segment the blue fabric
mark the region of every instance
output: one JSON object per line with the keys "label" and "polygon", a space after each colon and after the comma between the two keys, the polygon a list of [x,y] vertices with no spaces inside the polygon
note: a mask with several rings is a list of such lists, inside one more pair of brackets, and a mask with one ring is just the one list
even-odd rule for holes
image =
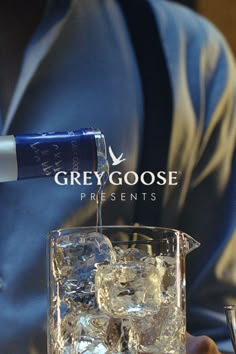
{"label": "blue fabric", "polygon": [[[142,131],[142,102],[141,87],[136,62],[120,10],[115,2],[87,0],[73,3],[69,13],[66,11],[64,19],[56,23],[43,35],[36,34],[37,40],[33,38],[26,51],[21,73],[3,130],[5,134],[74,130],[84,127],[97,127],[103,130],[109,144],[118,153],[124,151],[127,159],[123,165],[125,169],[135,170],[139,152],[139,142]],[[86,200],[80,201],[80,193],[90,190],[72,186],[64,188],[56,185],[52,178],[1,184],[0,189],[1,200],[0,205],[1,224],[0,255],[1,262],[0,271],[4,284],[0,296],[1,315],[0,319],[4,326],[0,332],[0,353],[27,354],[33,341],[41,329],[46,326],[47,291],[46,284],[45,254],[47,233],[51,230],[59,227],[85,204]],[[124,222],[131,223],[130,216],[126,212]],[[93,210],[97,206],[93,201]],[[115,204],[113,210],[115,215]]]}
{"label": "blue fabric", "polygon": [[[225,319],[222,313],[223,302],[235,301],[235,240],[236,190],[235,179],[236,105],[235,68],[231,53],[222,37],[212,25],[187,9],[165,1],[150,0],[163,44],[173,92],[174,108],[167,169],[182,171],[182,178],[178,188],[164,188],[162,224],[171,227],[181,227],[201,241],[201,249],[189,257],[190,264],[188,277],[189,303],[188,311],[191,328],[197,332],[201,329],[222,340],[226,335]],[[123,170],[136,170],[142,146],[143,120],[143,96],[137,64],[127,28],[119,6],[112,0],[100,0],[60,1],[58,8],[56,0],[49,7],[48,15],[39,27],[26,50],[21,72],[9,110],[1,123],[3,134],[74,130],[84,127],[97,127],[103,129],[109,145],[126,157]],[[25,354],[30,352],[46,327],[46,308],[47,300],[45,259],[46,235],[49,230],[68,225],[74,226],[89,217],[90,210],[95,209],[95,203],[86,209],[86,200],[80,200],[80,188],[56,186],[52,179],[34,180],[0,184],[0,195],[1,234],[0,243],[0,275],[2,279],[0,298],[1,313],[0,354]],[[129,203],[115,204],[110,209],[109,222],[129,223],[133,221],[133,209]],[[165,112],[160,112],[158,119],[164,119]],[[206,317],[209,325],[205,329]],[[85,191],[92,191],[89,185]]]}
{"label": "blue fabric", "polygon": [[157,21],[165,49],[173,90],[175,111],[173,115],[172,134],[170,145],[168,169],[173,170],[182,170],[182,181],[178,188],[166,190],[165,201],[163,207],[164,211],[163,224],[181,228],[201,242],[201,248],[187,257],[188,330],[193,333],[200,334],[208,334],[218,341],[223,341],[227,335],[227,329],[223,312],[224,303],[236,302],[235,290],[236,286],[236,259],[235,255],[236,233],[236,180],[235,171],[236,119],[235,105],[236,81],[235,63],[231,52],[222,35],[206,20],[196,15],[186,8],[173,4],[168,4],[163,1],[150,1],[157,16]]}

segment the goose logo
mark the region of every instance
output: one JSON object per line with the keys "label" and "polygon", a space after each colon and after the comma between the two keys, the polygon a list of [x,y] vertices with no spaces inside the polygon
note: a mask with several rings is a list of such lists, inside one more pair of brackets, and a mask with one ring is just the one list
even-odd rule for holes
{"label": "goose logo", "polygon": [[[146,186],[149,186],[154,184],[162,186],[167,185],[165,184],[176,186],[181,175],[181,171],[143,171],[140,173],[131,170],[125,171],[114,170],[108,174],[108,179],[110,184],[117,186],[124,185],[133,186],[140,183]],[[100,172],[96,171],[84,171],[80,172],[77,170],[72,170],[68,175],[68,171],[60,171],[55,174],[54,179],[57,185],[93,185],[92,177],[95,177],[95,182],[97,186],[101,186],[103,182],[103,178],[102,178],[105,173],[105,171]],[[125,153],[122,153],[118,156],[115,155],[110,145],[108,150],[110,157],[112,166],[117,166],[127,160],[123,157]]]}
{"label": "goose logo", "polygon": [[109,153],[112,161],[112,165],[115,166],[116,166],[120,164],[126,160],[127,159],[123,158],[123,153],[121,153],[119,157],[116,157],[110,145],[109,147]]}

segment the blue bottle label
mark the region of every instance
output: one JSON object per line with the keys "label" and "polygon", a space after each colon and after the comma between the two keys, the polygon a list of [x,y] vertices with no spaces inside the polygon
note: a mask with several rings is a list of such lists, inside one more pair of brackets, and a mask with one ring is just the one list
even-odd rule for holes
{"label": "blue bottle label", "polygon": [[38,177],[49,176],[54,176],[57,172],[62,171],[68,172],[73,171],[81,172],[86,171],[95,171],[97,168],[97,151],[94,130],[90,129],[82,129],[77,131],[59,132],[54,132],[38,134],[15,135],[16,145],[16,149],[18,169],[18,179]]}

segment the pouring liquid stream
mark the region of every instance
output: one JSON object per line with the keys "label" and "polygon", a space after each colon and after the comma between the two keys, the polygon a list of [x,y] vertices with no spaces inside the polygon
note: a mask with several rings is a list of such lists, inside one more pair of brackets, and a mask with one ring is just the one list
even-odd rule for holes
{"label": "pouring liquid stream", "polygon": [[109,175],[109,167],[107,163],[106,166],[106,167],[103,175],[101,180],[103,181],[99,187],[96,197],[97,208],[96,217],[96,225],[97,231],[98,233],[98,228],[100,228],[100,232],[102,232],[102,224],[103,226],[102,217],[102,201],[103,203],[102,197]]}

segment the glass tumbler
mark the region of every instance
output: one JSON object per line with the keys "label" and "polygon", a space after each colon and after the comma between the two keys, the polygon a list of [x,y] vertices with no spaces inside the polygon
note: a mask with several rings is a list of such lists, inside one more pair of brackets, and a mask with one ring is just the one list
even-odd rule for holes
{"label": "glass tumbler", "polygon": [[48,259],[49,271],[48,354],[80,354],[149,353],[176,354],[185,353],[186,318],[185,309],[185,256],[192,250],[198,247],[199,243],[183,232],[176,230],[162,228],[139,226],[135,227],[125,226],[106,226],[102,227],[87,227],[52,231],[49,235],[49,254]]}

